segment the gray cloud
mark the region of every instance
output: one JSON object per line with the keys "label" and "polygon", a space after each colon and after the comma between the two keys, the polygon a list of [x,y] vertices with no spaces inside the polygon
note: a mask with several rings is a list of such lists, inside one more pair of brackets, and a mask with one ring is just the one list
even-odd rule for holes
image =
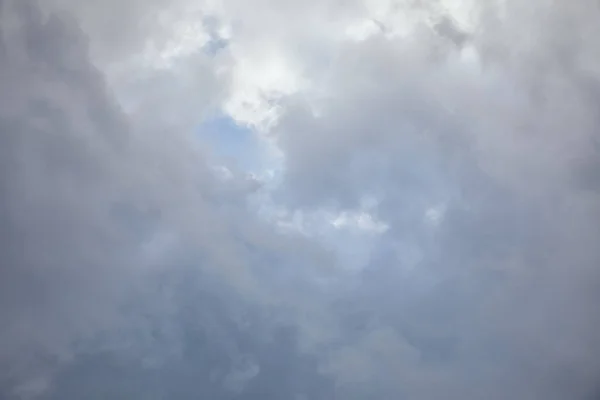
{"label": "gray cloud", "polygon": [[[373,258],[364,284],[372,318],[396,326],[399,342],[408,342],[414,349],[403,355],[409,360],[391,372],[382,361],[368,362],[370,350],[359,351],[353,343],[339,354],[343,361],[350,350],[362,355],[340,363],[350,369],[357,357],[381,374],[395,373],[397,389],[410,398],[480,397],[559,398],[592,396],[598,374],[597,345],[598,315],[591,300],[598,297],[598,251],[593,241],[597,234],[597,193],[581,186],[581,165],[598,156],[592,144],[597,140],[596,74],[590,69],[597,57],[593,41],[588,39],[597,10],[585,2],[555,7],[541,2],[533,2],[528,15],[515,3],[506,1],[504,20],[496,20],[496,11],[487,15],[493,20],[477,27],[461,50],[426,32],[417,40],[373,38],[346,48],[325,86],[336,97],[315,118],[303,100],[292,104],[278,129],[286,157],[288,193],[291,199],[304,207],[333,201],[346,206],[355,206],[365,194],[381,199],[377,215],[389,224],[387,254]],[[482,69],[472,64],[470,69],[457,62],[458,51],[467,52],[470,45],[483,54]],[[443,221],[434,229],[424,222],[427,209],[445,203]],[[410,251],[416,252],[417,262],[405,258]],[[419,362],[412,362],[411,351],[420,354]]]}
{"label": "gray cloud", "polygon": [[[3,326],[0,335],[0,385],[4,394],[21,398],[34,397],[50,389],[56,366],[78,361],[78,356],[94,349],[136,354],[149,351],[148,357],[168,358],[183,343],[173,318],[189,299],[179,300],[175,283],[188,267],[195,290],[215,291],[224,303],[232,285],[239,294],[261,302],[270,301],[254,282],[249,269],[258,264],[249,257],[252,246],[275,256],[290,245],[266,229],[244,209],[244,196],[253,188],[240,176],[223,184],[212,175],[202,151],[182,134],[164,131],[171,125],[149,127],[146,121],[135,120],[122,112],[100,72],[89,62],[83,33],[73,20],[41,13],[34,2],[4,2],[1,7],[3,52],[0,64],[2,165],[2,253],[0,318]],[[319,255],[308,246],[293,242],[292,246]],[[202,318],[201,310],[188,318]],[[154,330],[160,339],[152,339]]]}
{"label": "gray cloud", "polygon": [[[333,267],[351,257],[351,250],[337,258],[320,238],[279,231],[258,218],[247,200],[264,187],[238,173],[224,181],[211,172],[209,150],[185,131],[216,110],[233,87],[232,53],[187,55],[171,70],[141,69],[129,61],[150,41],[169,41],[173,24],[158,25],[158,13],[170,12],[174,21],[195,5],[190,2],[130,2],[113,16],[114,2],[87,4],[58,0],[49,3],[0,1],[0,224],[2,264],[0,280],[0,398],[238,398],[309,399],[332,398],[499,398],[591,399],[598,395],[599,301],[597,167],[597,56],[595,38],[597,10],[587,1],[558,5],[540,0],[525,6],[506,0],[503,12],[488,1],[477,6],[477,24],[465,28],[433,7],[406,10],[428,12],[434,22],[420,26],[410,38],[387,38],[389,27],[361,42],[324,37],[328,27],[315,10],[338,10],[337,4],[259,3],[273,15],[298,17],[274,23],[235,1],[223,3],[233,20],[245,14],[232,48],[254,49],[271,35],[302,50],[295,54],[320,91],[281,97],[282,117],[271,133],[284,155],[283,184],[272,194],[286,206],[306,212],[324,206],[352,210],[370,196],[379,200],[373,211],[389,228],[370,239],[370,258],[358,274]],[[322,46],[303,28],[311,20],[324,36]],[[356,18],[363,8],[357,4],[344,8],[344,18]],[[105,29],[108,17],[114,18],[114,29]],[[321,64],[331,62],[327,73],[320,73]],[[477,52],[480,62],[463,60]],[[345,240],[332,231],[333,243]]]}

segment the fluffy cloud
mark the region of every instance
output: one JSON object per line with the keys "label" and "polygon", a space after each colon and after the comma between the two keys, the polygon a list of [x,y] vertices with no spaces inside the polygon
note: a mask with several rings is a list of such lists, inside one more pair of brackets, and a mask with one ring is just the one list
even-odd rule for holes
{"label": "fluffy cloud", "polygon": [[[562,4],[543,0],[466,2],[459,7],[446,2],[223,1],[78,2],[67,0],[43,1],[0,1],[0,128],[2,268],[0,272],[0,393],[7,398],[291,398],[503,398],[588,399],[598,395],[599,281],[596,105],[600,55],[596,49],[598,7],[585,0]],[[198,134],[215,115],[231,122],[237,135],[249,135],[272,150],[268,171],[256,178],[218,158]]]}
{"label": "fluffy cloud", "polygon": [[[249,295],[254,301],[270,303],[268,294],[255,284],[251,269],[259,266],[265,249],[271,258],[287,252],[288,239],[275,236],[245,210],[244,197],[255,186],[242,175],[221,183],[214,175],[201,149],[185,132],[172,131],[169,121],[155,127],[138,118],[140,113],[124,114],[100,74],[88,61],[83,35],[78,26],[56,16],[45,17],[33,2],[7,2],[3,7],[2,92],[7,94],[2,101],[2,234],[3,240],[2,297],[2,388],[6,393],[14,385],[16,394],[39,390],[55,366],[73,359],[78,348],[128,349],[135,353],[144,348],[144,337],[153,337],[146,329],[166,332],[165,352],[175,351],[180,340],[170,322],[179,307],[186,307],[176,295],[178,277],[190,268],[196,271],[190,280],[222,294],[228,291],[210,283],[211,276],[227,277],[225,287],[233,285],[242,297]],[[312,245],[299,242],[291,244],[305,255],[293,257],[295,263],[319,258],[319,250],[311,250]]]}

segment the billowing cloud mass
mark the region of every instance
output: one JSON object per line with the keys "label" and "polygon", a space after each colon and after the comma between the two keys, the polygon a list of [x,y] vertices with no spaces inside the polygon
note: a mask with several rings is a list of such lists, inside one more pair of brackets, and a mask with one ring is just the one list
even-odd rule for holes
{"label": "billowing cloud mass", "polygon": [[600,399],[600,150],[600,42],[600,7],[594,1],[506,0],[464,1],[202,0],[150,1],[0,0],[0,399],[291,399],[511,399],[584,400]]}

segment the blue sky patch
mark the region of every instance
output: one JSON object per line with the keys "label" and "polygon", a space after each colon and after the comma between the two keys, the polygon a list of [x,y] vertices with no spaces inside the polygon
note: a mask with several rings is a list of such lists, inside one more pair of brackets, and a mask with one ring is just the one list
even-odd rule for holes
{"label": "blue sky patch", "polygon": [[248,172],[256,172],[265,168],[266,152],[265,144],[258,138],[256,133],[247,127],[237,124],[235,120],[225,115],[221,115],[206,121],[199,127],[198,132],[201,139],[210,146],[213,152],[218,158],[222,158],[228,165],[232,164],[238,168]]}

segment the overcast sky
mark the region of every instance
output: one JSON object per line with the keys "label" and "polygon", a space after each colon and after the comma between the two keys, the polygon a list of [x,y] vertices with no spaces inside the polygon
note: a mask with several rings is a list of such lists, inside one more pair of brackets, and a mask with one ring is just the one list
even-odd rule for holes
{"label": "overcast sky", "polygon": [[600,10],[597,1],[446,0],[0,0],[0,400],[162,399],[341,400],[506,400],[596,400],[600,398]]}

